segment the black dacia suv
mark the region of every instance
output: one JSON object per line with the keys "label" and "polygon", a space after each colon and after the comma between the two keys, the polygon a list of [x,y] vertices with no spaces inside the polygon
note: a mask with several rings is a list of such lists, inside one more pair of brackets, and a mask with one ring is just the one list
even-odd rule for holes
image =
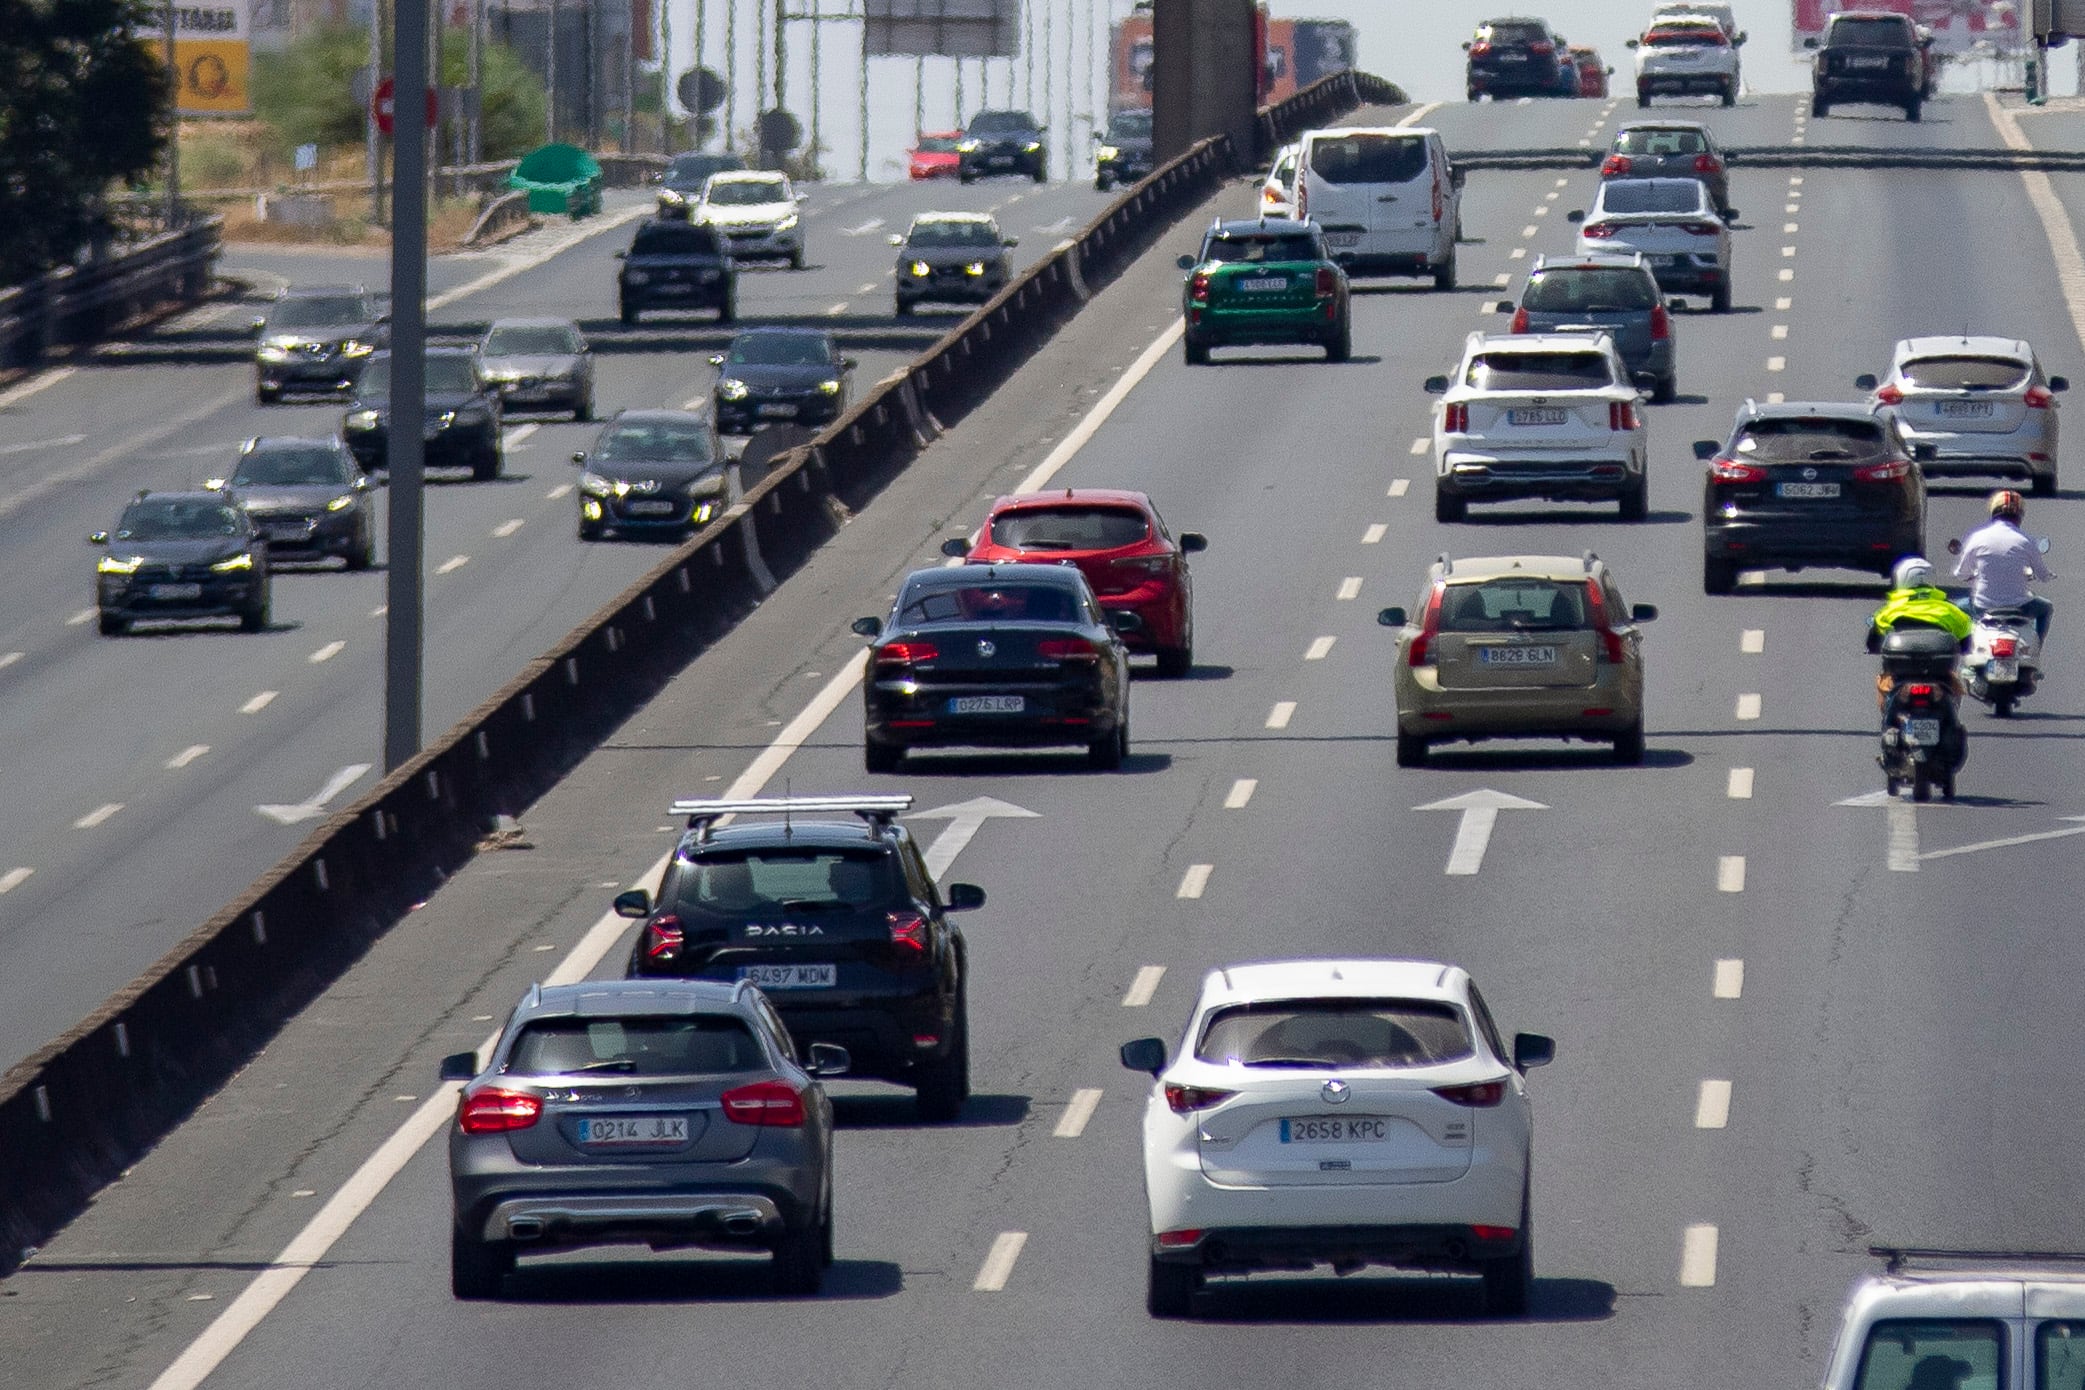
{"label": "black dacia suv", "polygon": [[[646,922],[631,950],[627,975],[752,982],[770,997],[800,1048],[824,1041],[847,1048],[853,1074],[914,1087],[921,1120],[944,1123],[957,1117],[970,1092],[965,940],[947,915],[983,905],[983,889],[959,882],[939,891],[913,838],[895,817],[912,805],[909,795],[676,802],[672,810],[689,824],[665,872],[657,900],[640,888],[615,899],[616,912]],[[719,817],[755,815],[763,821],[718,827]],[[852,812],[854,822],[815,818]]]}
{"label": "black dacia suv", "polygon": [[1922,37],[1910,16],[1886,12],[1843,11],[1832,15],[1822,36],[1806,38],[1803,46],[1814,51],[1812,115],[1825,117],[1835,103],[1866,102],[1900,107],[1909,121],[1918,122],[1927,85],[1925,45],[1931,41]]}

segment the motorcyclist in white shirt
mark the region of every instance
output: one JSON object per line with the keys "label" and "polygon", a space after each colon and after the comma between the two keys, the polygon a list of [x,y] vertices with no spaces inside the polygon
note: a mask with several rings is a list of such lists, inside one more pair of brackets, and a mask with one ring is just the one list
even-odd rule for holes
{"label": "motorcyclist in white shirt", "polygon": [[2020,492],[2005,489],[1992,494],[1988,504],[1991,521],[1962,540],[1950,543],[1949,550],[1958,556],[1954,577],[1972,580],[1971,611],[1979,617],[1994,609],[2016,609],[2032,615],[2037,631],[2037,646],[2044,644],[2053,611],[2052,602],[2031,592],[2030,581],[2048,582],[2056,577],[2043,566],[2040,544],[2021,530],[2025,504]]}

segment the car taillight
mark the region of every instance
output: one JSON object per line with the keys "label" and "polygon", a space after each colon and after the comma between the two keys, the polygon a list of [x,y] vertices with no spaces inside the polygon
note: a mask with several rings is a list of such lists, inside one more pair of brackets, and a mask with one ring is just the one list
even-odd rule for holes
{"label": "car taillight", "polygon": [[902,665],[938,659],[938,649],[933,643],[918,641],[898,641],[889,643],[878,649],[876,657],[878,664]]}
{"label": "car taillight", "polygon": [[1906,699],[1913,707],[1922,707],[1930,705],[1935,699],[1936,687],[1930,684],[1909,684],[1905,690]]}
{"label": "car taillight", "polygon": [[1614,224],[1599,222],[1593,222],[1582,225],[1581,234],[1584,238],[1596,240],[1609,239],[1616,235],[1617,228]]}
{"label": "car taillight", "polygon": [[1271,186],[1263,188],[1263,203],[1269,206],[1279,206],[1283,200],[1279,189]]}
{"label": "car taillight", "polygon": [[1601,660],[1614,664],[1624,663],[1626,652],[1622,636],[1610,627],[1608,616],[1605,611],[1605,599],[1602,587],[1596,580],[1587,580],[1586,585],[1590,623],[1601,638]]}
{"label": "car taillight", "polygon": [[1407,654],[1408,666],[1419,668],[1428,664],[1431,643],[1438,637],[1440,626],[1440,610],[1444,589],[1437,584],[1430,593],[1422,619],[1420,632],[1413,640]]}
{"label": "car taillight", "polygon": [[1190,284],[1190,294],[1192,298],[1204,300],[1207,296],[1210,282],[1207,273],[1196,273],[1192,278]]}
{"label": "car taillight", "polygon": [[725,1117],[733,1123],[766,1127],[800,1127],[807,1121],[803,1095],[785,1081],[769,1080],[754,1083],[723,1092],[720,1101]]}
{"label": "car taillight", "polygon": [[1539,41],[1529,45],[1529,52],[1536,56],[1547,56],[1554,52],[1553,45],[1545,41]]}
{"label": "car taillight", "polygon": [[540,1117],[543,1101],[537,1096],[529,1093],[489,1088],[465,1094],[459,1102],[458,1124],[465,1134],[483,1134],[515,1131],[532,1127]]}
{"label": "car taillight", "polygon": [[1638,426],[1634,405],[1628,402],[1611,401],[1609,411],[1609,427],[1612,432],[1634,431]]}
{"label": "car taillight", "polygon": [[1530,317],[1528,312],[1524,307],[1516,310],[1510,322],[1509,331],[1514,334],[1521,334],[1529,332]]}
{"label": "car taillight", "polygon": [[1900,404],[1904,398],[1904,392],[1894,384],[1884,384],[1875,391],[1875,398],[1878,403],[1890,405]]}
{"label": "car taillight", "polygon": [[1444,406],[1442,429],[1448,433],[1466,433],[1469,428],[1469,418],[1467,403],[1452,403]]}
{"label": "car taillight", "polygon": [[1872,483],[1899,481],[1909,477],[1912,465],[1906,460],[1894,460],[1858,467],[1853,470],[1852,476],[1855,481]]}
{"label": "car taillight", "polygon": [[1489,42],[1480,41],[1473,44],[1469,51],[1472,57],[1484,56],[1490,53],[1492,46]]}
{"label": "car taillight", "polygon": [[1719,223],[1691,221],[1679,224],[1679,230],[1687,234],[1697,236],[1705,236],[1714,235],[1721,230]]}
{"label": "car taillight", "polygon": [[1994,638],[1991,647],[1993,657],[2001,658],[2011,658],[2017,656],[2018,646],[2017,639],[2010,637]]}
{"label": "car taillight", "polygon": [[1652,309],[1649,323],[1651,339],[1655,341],[1662,341],[1670,338],[1670,316],[1666,306],[1658,305]]}
{"label": "car taillight", "polygon": [[1186,1114],[1216,1105],[1230,1098],[1235,1092],[1167,1083],[1163,1088],[1168,1105],[1175,1113]]}
{"label": "car taillight", "polygon": [[1192,1247],[1200,1241],[1204,1234],[1203,1229],[1185,1228],[1157,1233],[1156,1244],[1162,1248],[1183,1248]]}
{"label": "car taillight", "polygon": [[1710,463],[1710,474],[1714,481],[1732,483],[1752,483],[1763,482],[1768,478],[1764,468],[1726,457],[1718,457]]}
{"label": "car taillight", "polygon": [[1315,292],[1318,297],[1325,298],[1335,295],[1337,290],[1337,273],[1330,267],[1320,267],[1315,274]]}
{"label": "car taillight", "polygon": [[1607,177],[1628,174],[1633,167],[1633,162],[1629,157],[1619,154],[1610,154],[1603,162],[1601,169],[1602,176]]}
{"label": "car taillight", "polygon": [[893,912],[888,914],[888,919],[891,945],[899,949],[923,956],[927,949],[927,922],[920,914],[906,912]]}
{"label": "car taillight", "polygon": [[1721,172],[1722,165],[1711,155],[1705,153],[1697,156],[1693,163],[1693,167],[1696,172],[1704,174],[1713,174]]}
{"label": "car taillight", "polygon": [[1036,646],[1039,657],[1050,660],[1092,662],[1098,660],[1099,650],[1087,639],[1075,637],[1042,638]]}
{"label": "car taillight", "polygon": [[1434,1094],[1455,1104],[1473,1108],[1490,1108],[1500,1104],[1506,1092],[1506,1084],[1503,1080],[1465,1085],[1432,1088]]}
{"label": "car taillight", "polygon": [[2028,408],[2039,409],[2047,409],[2053,407],[2055,403],[2054,395],[2047,387],[2036,385],[2028,388],[2024,396],[2024,403]]}
{"label": "car taillight", "polygon": [[653,919],[646,927],[644,945],[645,958],[653,960],[673,960],[683,947],[685,939],[683,928],[677,917],[669,914]]}

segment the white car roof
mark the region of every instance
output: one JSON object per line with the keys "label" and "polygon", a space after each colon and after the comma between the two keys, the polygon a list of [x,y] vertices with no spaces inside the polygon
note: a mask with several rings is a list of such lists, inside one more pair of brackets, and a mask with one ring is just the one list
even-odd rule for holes
{"label": "white car roof", "polygon": [[2009,357],[2026,362],[2034,360],[2032,348],[2026,341],[1991,335],[1948,335],[1920,337],[1902,340],[1896,345],[1895,360],[1899,362],[1928,356],[1967,355]]}
{"label": "white car roof", "polygon": [[768,183],[786,187],[789,181],[786,175],[770,171],[746,170],[720,171],[709,176],[708,182],[712,185],[747,183]]}
{"label": "white car roof", "polygon": [[1606,356],[1611,352],[1610,335],[1604,331],[1589,333],[1488,334],[1480,331],[1472,333],[1466,341],[1466,354],[1495,350],[1526,351],[1530,350],[1572,352]]}
{"label": "white car roof", "polygon": [[912,225],[937,224],[966,224],[996,225],[995,219],[991,214],[972,212],[929,212],[916,215]]}
{"label": "white car roof", "polygon": [[1439,133],[1436,128],[1416,126],[1342,126],[1311,130],[1305,133],[1300,144],[1321,137],[1343,137],[1360,134],[1373,135],[1434,137]]}
{"label": "white car roof", "polygon": [[1394,959],[1306,959],[1238,964],[1214,969],[1204,978],[1201,1001],[1206,1006],[1270,999],[1336,997],[1395,997],[1461,1004],[1467,996],[1467,974],[1458,967],[1438,962]]}

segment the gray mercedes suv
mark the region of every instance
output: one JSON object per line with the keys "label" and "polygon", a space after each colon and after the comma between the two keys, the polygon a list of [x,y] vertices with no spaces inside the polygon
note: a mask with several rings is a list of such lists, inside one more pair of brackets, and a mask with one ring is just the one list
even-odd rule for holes
{"label": "gray mercedes suv", "polygon": [[453,1203],[452,1290],[459,1299],[494,1298],[522,1252],[634,1243],[661,1249],[769,1250],[778,1293],[814,1295],[832,1258],[832,1112],[819,1078],[848,1070],[845,1048],[813,1043],[807,1065],[800,1064],[785,1026],[761,992],[747,983],[642,980],[531,987],[502,1030],[482,1071],[476,1053],[451,1055],[441,1063],[442,1080],[464,1082],[449,1143]]}

